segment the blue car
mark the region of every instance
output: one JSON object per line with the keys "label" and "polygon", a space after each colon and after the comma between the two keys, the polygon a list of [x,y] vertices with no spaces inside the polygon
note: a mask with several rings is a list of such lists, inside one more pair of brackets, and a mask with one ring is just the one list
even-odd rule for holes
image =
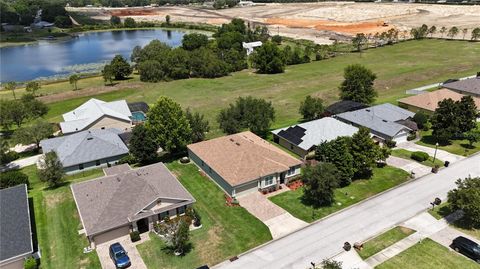
{"label": "blue car", "polygon": [[117,242],[109,246],[109,252],[110,256],[116,267],[117,268],[127,268],[131,266],[131,262],[129,257],[128,257],[127,253],[120,243]]}

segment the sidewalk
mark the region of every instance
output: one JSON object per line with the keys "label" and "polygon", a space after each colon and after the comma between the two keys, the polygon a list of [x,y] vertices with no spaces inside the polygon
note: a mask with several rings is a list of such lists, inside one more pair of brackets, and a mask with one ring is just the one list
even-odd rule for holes
{"label": "sidewalk", "polygon": [[[408,142],[397,143],[396,147],[407,150],[412,151],[422,151],[428,154],[433,157],[435,154],[435,148],[432,148],[416,144],[410,141]],[[454,163],[463,159],[465,159],[465,157],[458,155],[456,155],[440,149],[437,149],[436,158],[443,161],[449,161],[450,163]]]}

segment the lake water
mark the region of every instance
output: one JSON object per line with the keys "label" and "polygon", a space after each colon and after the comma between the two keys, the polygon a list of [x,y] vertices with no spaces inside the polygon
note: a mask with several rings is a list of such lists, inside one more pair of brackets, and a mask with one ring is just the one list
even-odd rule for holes
{"label": "lake water", "polygon": [[143,46],[147,44],[152,40],[157,39],[173,47],[181,46],[181,41],[185,32],[169,30],[153,29],[155,30],[133,30],[101,32],[96,32],[81,34],[78,38],[74,38],[66,41],[42,41],[38,44],[17,46],[0,48],[0,82],[17,81],[27,81],[35,79],[52,79],[58,77],[65,77],[72,73],[81,72],[98,72],[106,62],[110,61],[117,53],[129,59],[133,48],[138,45]]}

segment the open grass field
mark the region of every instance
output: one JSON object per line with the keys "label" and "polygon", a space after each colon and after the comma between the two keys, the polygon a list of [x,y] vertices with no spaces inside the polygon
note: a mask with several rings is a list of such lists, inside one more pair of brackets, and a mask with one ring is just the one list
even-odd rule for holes
{"label": "open grass field", "polygon": [[349,186],[341,188],[335,190],[335,202],[332,206],[315,209],[311,206],[302,203],[303,187],[293,191],[285,192],[269,198],[273,202],[287,211],[294,216],[307,222],[312,222],[340,210],[359,202],[367,198],[407,181],[409,174],[402,170],[389,166],[381,168],[374,168],[373,178],[364,180],[360,179],[353,182]]}
{"label": "open grass field", "polygon": [[268,227],[241,207],[226,207],[224,193],[209,178],[201,176],[196,166],[192,164],[184,165],[174,161],[167,166],[179,179],[196,200],[194,207],[202,217],[202,228],[191,232],[192,250],[184,256],[179,257],[167,254],[163,250],[164,244],[162,240],[154,234],[150,234],[151,240],[136,246],[148,268],[152,269],[163,268],[195,268],[201,265],[207,264],[211,266],[259,245],[272,239]]}
{"label": "open grass field", "polygon": [[[211,125],[210,137],[219,135],[220,131],[215,119],[219,111],[240,96],[252,95],[271,101],[276,109],[276,119],[273,128],[294,124],[300,119],[298,108],[301,101],[307,95],[320,96],[328,104],[338,99],[338,87],[343,77],[343,70],[348,64],[361,63],[378,75],[375,85],[379,95],[376,103],[389,102],[396,103],[397,99],[405,96],[405,90],[441,81],[454,77],[463,77],[477,72],[480,60],[480,46],[476,43],[461,41],[430,40],[404,42],[391,46],[368,50],[360,54],[356,53],[341,55],[331,59],[293,66],[288,66],[285,73],[273,75],[259,75],[248,69],[226,77],[214,79],[190,79],[156,83],[140,83],[137,76],[130,80],[120,81],[113,92],[96,96],[97,92],[105,91],[102,79],[98,77],[81,80],[78,85],[82,90],[78,90],[75,94],[61,99],[68,99],[49,104],[51,110],[47,118],[53,121],[60,121],[60,114],[69,110],[86,98],[75,100],[74,96],[84,96],[83,91],[89,96],[108,100],[124,98],[130,101],[145,101],[151,105],[161,95],[169,96],[178,102],[185,108],[190,107],[194,110],[205,114]],[[43,86],[39,93],[44,95],[71,92],[73,88],[67,81]],[[11,92],[1,91],[0,98],[12,98]],[[24,89],[17,89],[17,97],[23,93]]]}
{"label": "open grass field", "polygon": [[[475,228],[468,222],[464,219],[460,219],[451,224],[453,227],[480,240],[480,227]],[[428,212],[437,219],[440,219],[445,217],[454,212],[452,210],[449,206],[449,204],[450,203],[446,202],[441,204],[441,205],[429,210]]]}
{"label": "open grass field", "polygon": [[441,167],[445,164],[444,163],[443,161],[436,158],[434,163],[432,155],[430,156],[428,160],[421,162],[414,160],[410,157],[412,153],[412,151],[410,151],[403,149],[393,149],[391,155],[394,156],[401,158],[415,161],[419,163],[430,167],[435,167],[433,166],[438,165],[440,167]]}
{"label": "open grass field", "polygon": [[74,200],[70,188],[70,183],[81,181],[97,177],[103,174],[102,170],[92,170],[81,173],[74,176],[67,176],[65,184],[55,189],[49,189],[38,179],[35,166],[29,166],[22,169],[21,171],[28,175],[30,183],[29,196],[33,201],[33,205],[35,217],[36,232],[39,245],[42,256],[41,261],[41,269],[73,268],[80,268],[91,269],[101,268],[100,263],[95,251],[88,254],[83,254],[83,248],[89,245],[88,241],[84,235],[79,235],[77,230],[81,229],[81,225]]}
{"label": "open grass field", "polygon": [[369,240],[363,244],[363,248],[361,251],[357,251],[360,256],[364,260],[373,255],[403,239],[414,233],[415,231],[408,228],[398,226],[391,229],[385,232],[374,238]]}
{"label": "open grass field", "polygon": [[[451,140],[450,144],[439,144],[438,148],[449,152],[455,154],[463,156],[468,156],[480,151],[480,141],[474,143],[470,147],[469,141],[465,139],[461,140]],[[420,131],[421,138],[416,144],[430,147],[435,148],[436,139],[432,136],[432,129],[427,131]],[[480,122],[477,122],[477,130],[480,130]]]}
{"label": "open grass field", "polygon": [[396,269],[400,268],[405,269],[451,269],[455,268],[470,269],[478,269],[480,266],[473,261],[456,253],[453,251],[427,238],[382,264],[376,267],[378,269]]}

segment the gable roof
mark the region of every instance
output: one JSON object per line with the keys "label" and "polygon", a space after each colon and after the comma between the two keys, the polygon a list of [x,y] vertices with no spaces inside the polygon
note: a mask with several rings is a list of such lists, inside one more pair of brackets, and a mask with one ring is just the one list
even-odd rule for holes
{"label": "gable roof", "polygon": [[356,125],[368,128],[373,132],[385,135],[389,137],[393,137],[401,131],[404,130],[411,130],[411,129],[401,124],[397,123],[399,121],[408,119],[414,116],[414,113],[388,103],[350,112],[347,112],[336,115],[338,119],[349,122]]}
{"label": "gable roof", "polygon": [[[455,101],[459,101],[464,95],[448,89],[445,88],[430,92],[426,92],[421,94],[399,99],[398,102],[404,104],[424,109],[428,111],[434,112],[438,106],[438,102],[447,99],[451,99]],[[476,97],[473,97],[475,104],[480,111],[480,98]]]}
{"label": "gable roof", "polygon": [[[358,131],[358,128],[340,121],[336,119],[328,117],[319,119],[304,123],[272,131],[275,134],[283,138],[296,145],[302,149],[308,151],[313,147],[323,142],[327,142],[335,139],[341,136],[351,136]],[[305,131],[300,133],[295,131],[295,128],[300,128]]]}
{"label": "gable roof", "polygon": [[457,81],[443,84],[443,88],[444,87],[448,89],[459,91],[468,94],[480,95],[480,76],[477,76],[477,77],[459,80]]}
{"label": "gable roof", "polygon": [[358,102],[357,102],[349,100],[342,100],[332,104],[324,110],[332,115],[333,115],[356,110],[366,108],[369,106]]}
{"label": "gable roof", "polygon": [[122,132],[117,129],[112,128],[110,129],[106,129],[88,130],[64,136],[43,140],[39,143],[45,153],[52,151],[56,152],[63,166],[67,167],[110,157],[127,154],[129,151],[127,147],[118,135]]}
{"label": "gable roof", "polygon": [[[193,203],[195,199],[171,173],[162,162],[135,169],[123,169],[125,165],[115,173],[111,170],[106,172],[106,176],[72,185],[71,188],[86,234],[89,235],[97,234],[129,223],[140,218],[150,215],[157,214],[184,205]],[[159,210],[145,210],[147,206],[159,200],[168,198],[179,201],[173,205],[164,207]]]}
{"label": "gable roof", "polygon": [[110,102],[106,102],[93,98],[73,110],[62,115],[65,122],[60,122],[60,126],[64,134],[75,132],[83,130],[101,118],[107,116],[115,118],[119,120],[130,122],[130,118],[132,115],[128,106],[125,100],[122,100]]}
{"label": "gable roof", "polygon": [[259,137],[249,131],[244,132],[217,138],[189,145],[186,147],[191,151],[210,167],[232,186],[236,186],[259,178],[265,176],[286,171],[291,167],[301,165],[301,161],[291,156],[287,153]]}
{"label": "gable roof", "polygon": [[15,260],[15,258],[24,256],[33,252],[32,234],[31,227],[29,206],[27,192],[27,186],[24,184],[0,190],[0,262],[8,260]]}

